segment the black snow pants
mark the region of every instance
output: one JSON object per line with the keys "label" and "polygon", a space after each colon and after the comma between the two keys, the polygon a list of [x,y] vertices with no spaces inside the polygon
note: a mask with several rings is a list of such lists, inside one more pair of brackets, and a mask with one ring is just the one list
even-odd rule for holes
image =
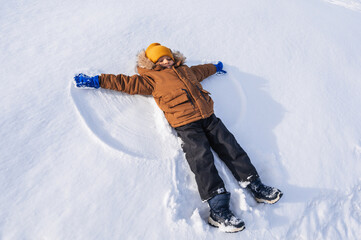
{"label": "black snow pants", "polygon": [[208,118],[204,119],[175,128],[176,132],[183,142],[182,147],[191,170],[194,173],[200,196],[203,201],[207,200],[225,191],[224,182],[220,177],[214,163],[214,159],[211,148],[216,152],[219,157],[226,165],[230,170],[237,181],[251,181],[256,178],[258,178],[258,174],[246,153],[237,142],[232,133],[230,133],[220,119],[213,114]]}

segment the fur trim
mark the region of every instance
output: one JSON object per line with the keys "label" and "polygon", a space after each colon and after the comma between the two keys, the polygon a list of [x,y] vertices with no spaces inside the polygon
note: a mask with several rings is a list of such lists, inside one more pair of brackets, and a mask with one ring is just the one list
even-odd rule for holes
{"label": "fur trim", "polygon": [[[146,57],[145,51],[144,49],[138,53],[137,58],[137,67],[139,67],[145,69],[153,69],[156,65],[156,64]],[[186,58],[183,54],[178,51],[172,51],[172,53],[174,58],[175,64],[179,65],[183,65],[185,63],[186,59]]]}
{"label": "fur trim", "polygon": [[175,52],[172,52],[176,64],[182,65],[186,62],[186,58],[182,53],[178,51],[173,51]]}

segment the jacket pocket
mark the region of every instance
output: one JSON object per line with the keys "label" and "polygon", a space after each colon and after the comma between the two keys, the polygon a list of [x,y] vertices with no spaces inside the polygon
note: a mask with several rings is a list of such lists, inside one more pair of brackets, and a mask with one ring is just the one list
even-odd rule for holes
{"label": "jacket pocket", "polygon": [[203,98],[203,99],[207,101],[207,102],[210,101],[210,97],[209,96],[211,93],[207,91],[202,88],[201,89],[198,85],[197,87],[199,91],[200,91],[201,95]]}
{"label": "jacket pocket", "polygon": [[162,100],[167,107],[169,108],[173,108],[179,105],[189,102],[193,105],[193,102],[187,90],[185,89],[177,89],[177,90],[170,94],[168,94],[162,97]]}

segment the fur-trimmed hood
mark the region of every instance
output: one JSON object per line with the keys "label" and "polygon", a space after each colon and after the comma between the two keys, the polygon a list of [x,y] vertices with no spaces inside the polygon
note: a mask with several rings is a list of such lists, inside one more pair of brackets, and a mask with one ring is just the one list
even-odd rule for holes
{"label": "fur-trimmed hood", "polygon": [[[155,68],[156,64],[146,57],[145,51],[144,49],[138,53],[137,58],[137,69],[140,68],[150,70]],[[184,64],[186,60],[186,58],[183,54],[178,51],[172,51],[172,54],[174,58],[175,66],[179,66]]]}

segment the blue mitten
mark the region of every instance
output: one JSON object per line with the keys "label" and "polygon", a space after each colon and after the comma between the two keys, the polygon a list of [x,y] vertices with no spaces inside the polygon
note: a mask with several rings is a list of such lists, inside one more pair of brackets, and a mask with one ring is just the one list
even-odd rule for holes
{"label": "blue mitten", "polygon": [[223,70],[223,64],[220,60],[217,64],[213,64],[216,66],[217,70],[217,74],[223,74],[227,73],[227,72]]}
{"label": "blue mitten", "polygon": [[81,74],[76,75],[74,78],[75,82],[76,82],[76,86],[80,88],[87,88],[85,87],[92,88],[98,88],[100,87],[99,82],[99,76],[90,77],[86,75],[81,73]]}

